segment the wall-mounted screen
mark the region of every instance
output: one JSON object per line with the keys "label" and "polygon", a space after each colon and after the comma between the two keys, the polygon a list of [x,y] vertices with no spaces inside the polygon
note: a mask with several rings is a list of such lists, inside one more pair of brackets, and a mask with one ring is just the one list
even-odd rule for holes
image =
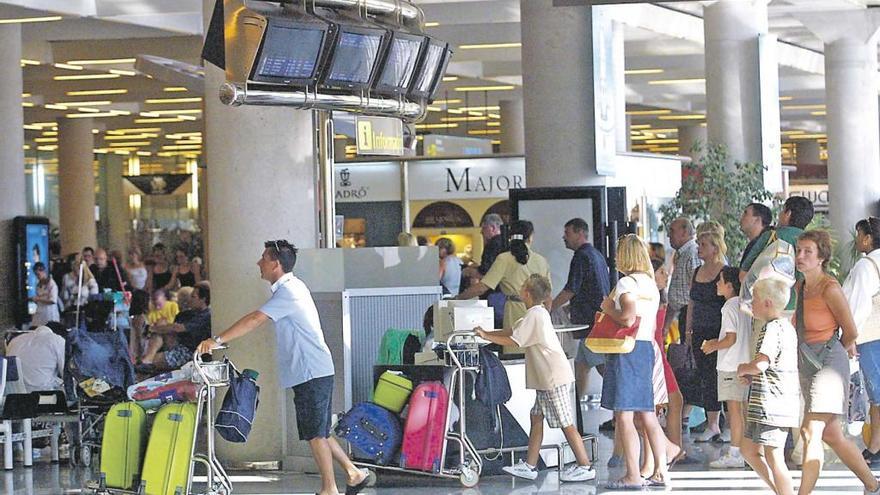
{"label": "wall-mounted screen", "polygon": [[425,38],[413,36],[407,36],[400,33],[396,33],[390,44],[386,58],[381,70],[376,86],[377,91],[384,93],[390,93],[397,94],[407,89],[412,81],[421,48]]}
{"label": "wall-mounted screen", "polygon": [[432,39],[423,51],[410,91],[410,96],[429,100],[433,98],[438,89],[447,65],[451,58],[452,53],[447,44],[441,41]]}
{"label": "wall-mounted screen", "polygon": [[322,30],[296,28],[280,26],[270,26],[268,29],[258,70],[258,74],[265,76],[287,78],[304,79],[313,77],[319,56],[324,35]]}
{"label": "wall-mounted screen", "polygon": [[257,81],[294,85],[308,85],[313,83],[317,76],[317,70],[324,43],[326,28],[320,24],[285,23],[272,20],[267,27],[260,51],[258,61],[252,78]]}
{"label": "wall-mounted screen", "polygon": [[379,52],[382,40],[383,33],[379,31],[369,32],[356,32],[343,30],[339,34],[333,54],[330,69],[325,81],[329,85],[334,86],[338,85],[354,87],[366,85],[370,82]]}

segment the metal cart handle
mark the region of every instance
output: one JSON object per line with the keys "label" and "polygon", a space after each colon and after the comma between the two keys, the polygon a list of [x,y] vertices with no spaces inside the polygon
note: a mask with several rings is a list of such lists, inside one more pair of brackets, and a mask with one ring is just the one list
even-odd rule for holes
{"label": "metal cart handle", "polygon": [[[200,353],[196,350],[193,355],[194,366],[196,370],[202,379],[204,384],[209,384],[210,380],[204,370],[203,361]],[[229,348],[228,344],[223,344],[219,346],[214,348],[213,350],[225,350]]]}

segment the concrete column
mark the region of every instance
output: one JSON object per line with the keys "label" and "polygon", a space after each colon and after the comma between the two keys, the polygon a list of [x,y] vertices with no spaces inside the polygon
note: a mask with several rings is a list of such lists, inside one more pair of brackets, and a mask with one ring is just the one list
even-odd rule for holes
{"label": "concrete column", "polygon": [[[772,190],[779,189],[781,177],[781,152],[779,144],[778,74],[775,53],[775,39],[768,38],[767,0],[720,0],[704,9],[705,54],[708,137],[711,144],[725,144],[729,153],[728,165],[732,167],[734,162],[759,162],[770,168],[765,175],[765,185]],[[759,51],[759,37],[766,41],[767,51]]]}
{"label": "concrete column", "polygon": [[58,121],[58,170],[59,192],[60,227],[62,253],[78,252],[85,246],[96,247],[97,240],[95,214],[95,195],[94,158],[94,140],[92,132],[93,118],[72,119],[63,118]]}
{"label": "concrete column", "polygon": [[[849,241],[848,233],[858,220],[876,212],[877,204],[880,199],[880,143],[877,138],[880,128],[878,108],[877,57],[877,35],[880,28],[880,13],[869,10],[826,13],[822,16],[808,15],[798,16],[802,23],[824,41],[828,148],[829,197],[833,199],[829,207],[831,225],[839,242]],[[829,14],[834,16],[835,23],[827,22]]]}
{"label": "concrete column", "polygon": [[[208,242],[212,284],[212,326],[215,334],[222,332],[244,315],[260,307],[271,295],[269,284],[261,279],[256,265],[266,240],[287,239],[301,248],[315,248],[317,236],[312,112],[279,107],[227,107],[220,102],[217,95],[225,76],[222,70],[206,63],[205,130],[208,199],[207,206],[210,223]],[[233,464],[254,461],[285,461],[285,468],[297,468],[296,459],[285,459],[285,455],[294,452],[303,459],[308,456],[307,445],[297,440],[296,431],[286,431],[287,417],[293,415],[292,391],[279,389],[274,330],[270,323],[260,329],[233,343],[227,353],[239,368],[251,367],[260,371],[261,405],[250,439],[246,444],[219,443],[218,450],[224,461]]]}
{"label": "concrete column", "polygon": [[697,160],[703,153],[694,153],[693,148],[695,144],[699,143],[704,150],[707,143],[707,128],[699,125],[691,125],[689,126],[682,126],[678,127],[678,131],[679,149],[678,154],[682,156],[687,156]]}
{"label": "concrete column", "polygon": [[796,161],[797,165],[816,165],[822,163],[821,156],[821,145],[816,141],[798,141],[796,144]]}
{"label": "concrete column", "polygon": [[125,255],[129,244],[128,236],[131,226],[128,201],[123,188],[123,177],[127,164],[127,157],[111,153],[106,155],[105,164],[105,181],[107,210],[104,214],[108,224],[108,241],[110,249],[119,250]]}
{"label": "concrete column", "polygon": [[[608,66],[612,54],[611,19],[601,7],[554,7],[554,0],[520,0],[521,25],[526,163],[526,180],[529,187],[570,185],[574,186],[599,185],[606,182],[596,169],[612,169],[616,151],[614,89],[613,72]],[[594,58],[594,44],[597,52],[606,56]]]}
{"label": "concrete column", "polygon": [[15,272],[11,269],[15,262],[15,254],[12,243],[12,221],[14,217],[26,214],[26,206],[23,143],[24,139],[23,124],[22,94],[23,85],[20,64],[22,46],[20,25],[14,24],[0,25],[0,44],[3,48],[0,52],[0,100],[0,175],[0,247],[0,266],[4,267],[0,273],[0,327],[6,327],[14,324],[14,311],[16,296]]}
{"label": "concrete column", "polygon": [[610,65],[612,69],[615,85],[614,92],[616,149],[618,153],[628,151],[631,145],[630,133],[631,117],[626,115],[625,57],[624,23],[612,21],[612,47]]}
{"label": "concrete column", "polygon": [[506,154],[521,154],[525,153],[525,143],[523,113],[523,100],[503,100],[499,102],[501,119],[501,139],[500,152]]}

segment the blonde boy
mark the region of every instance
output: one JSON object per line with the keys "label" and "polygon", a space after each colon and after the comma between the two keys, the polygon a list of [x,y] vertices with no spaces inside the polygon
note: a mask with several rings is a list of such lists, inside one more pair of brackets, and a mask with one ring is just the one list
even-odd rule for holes
{"label": "blonde boy", "polygon": [[781,316],[789,298],[790,286],[786,282],[775,279],[760,279],[753,285],[753,312],[755,319],[768,322],[758,331],[756,352],[752,361],[738,365],[737,376],[751,380],[743,443],[741,449],[742,455],[759,476],[779,495],[788,495],[793,493],[791,477],[785,464],[783,452],[789,428],[798,426],[799,401],[800,389],[798,376],[797,353],[798,344],[796,332],[789,320]]}
{"label": "blonde boy", "polygon": [[540,448],[543,438],[543,422],[546,417],[549,427],[562,429],[578,461],[564,470],[560,475],[560,481],[580,482],[595,479],[596,473],[590,465],[585,448],[574,421],[573,390],[574,374],[552,325],[550,315],[543,304],[552,295],[549,279],[539,274],[532,274],[520,289],[520,297],[528,309],[525,316],[516,323],[513,328],[489,333],[478,326],[475,330],[479,336],[496,344],[520,346],[525,350],[526,388],[536,390],[536,400],[531,412],[531,426],[526,460],[522,460],[514,466],[505,467],[504,471],[514,476],[531,480],[536,479]]}

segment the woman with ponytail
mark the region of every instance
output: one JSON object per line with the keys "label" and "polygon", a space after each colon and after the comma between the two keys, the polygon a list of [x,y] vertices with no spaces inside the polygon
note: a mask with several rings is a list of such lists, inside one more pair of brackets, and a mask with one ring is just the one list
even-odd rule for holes
{"label": "woman with ponytail", "polygon": [[456,299],[470,299],[481,295],[491,289],[499,288],[507,297],[504,310],[503,329],[512,328],[516,321],[524,316],[527,310],[526,305],[520,300],[518,295],[523,284],[532,274],[539,274],[550,279],[549,264],[543,256],[531,250],[531,244],[534,228],[531,222],[524,220],[519,220],[511,223],[509,235],[509,251],[499,254],[492,266],[481,281],[471,286],[459,295]]}
{"label": "woman with ponytail", "polygon": [[856,225],[856,235],[855,246],[859,252],[864,254],[854,265],[843,286],[843,291],[849,304],[858,333],[856,341],[860,365],[865,381],[871,406],[870,411],[871,438],[862,455],[872,467],[880,465],[880,218],[871,217],[859,221]]}

